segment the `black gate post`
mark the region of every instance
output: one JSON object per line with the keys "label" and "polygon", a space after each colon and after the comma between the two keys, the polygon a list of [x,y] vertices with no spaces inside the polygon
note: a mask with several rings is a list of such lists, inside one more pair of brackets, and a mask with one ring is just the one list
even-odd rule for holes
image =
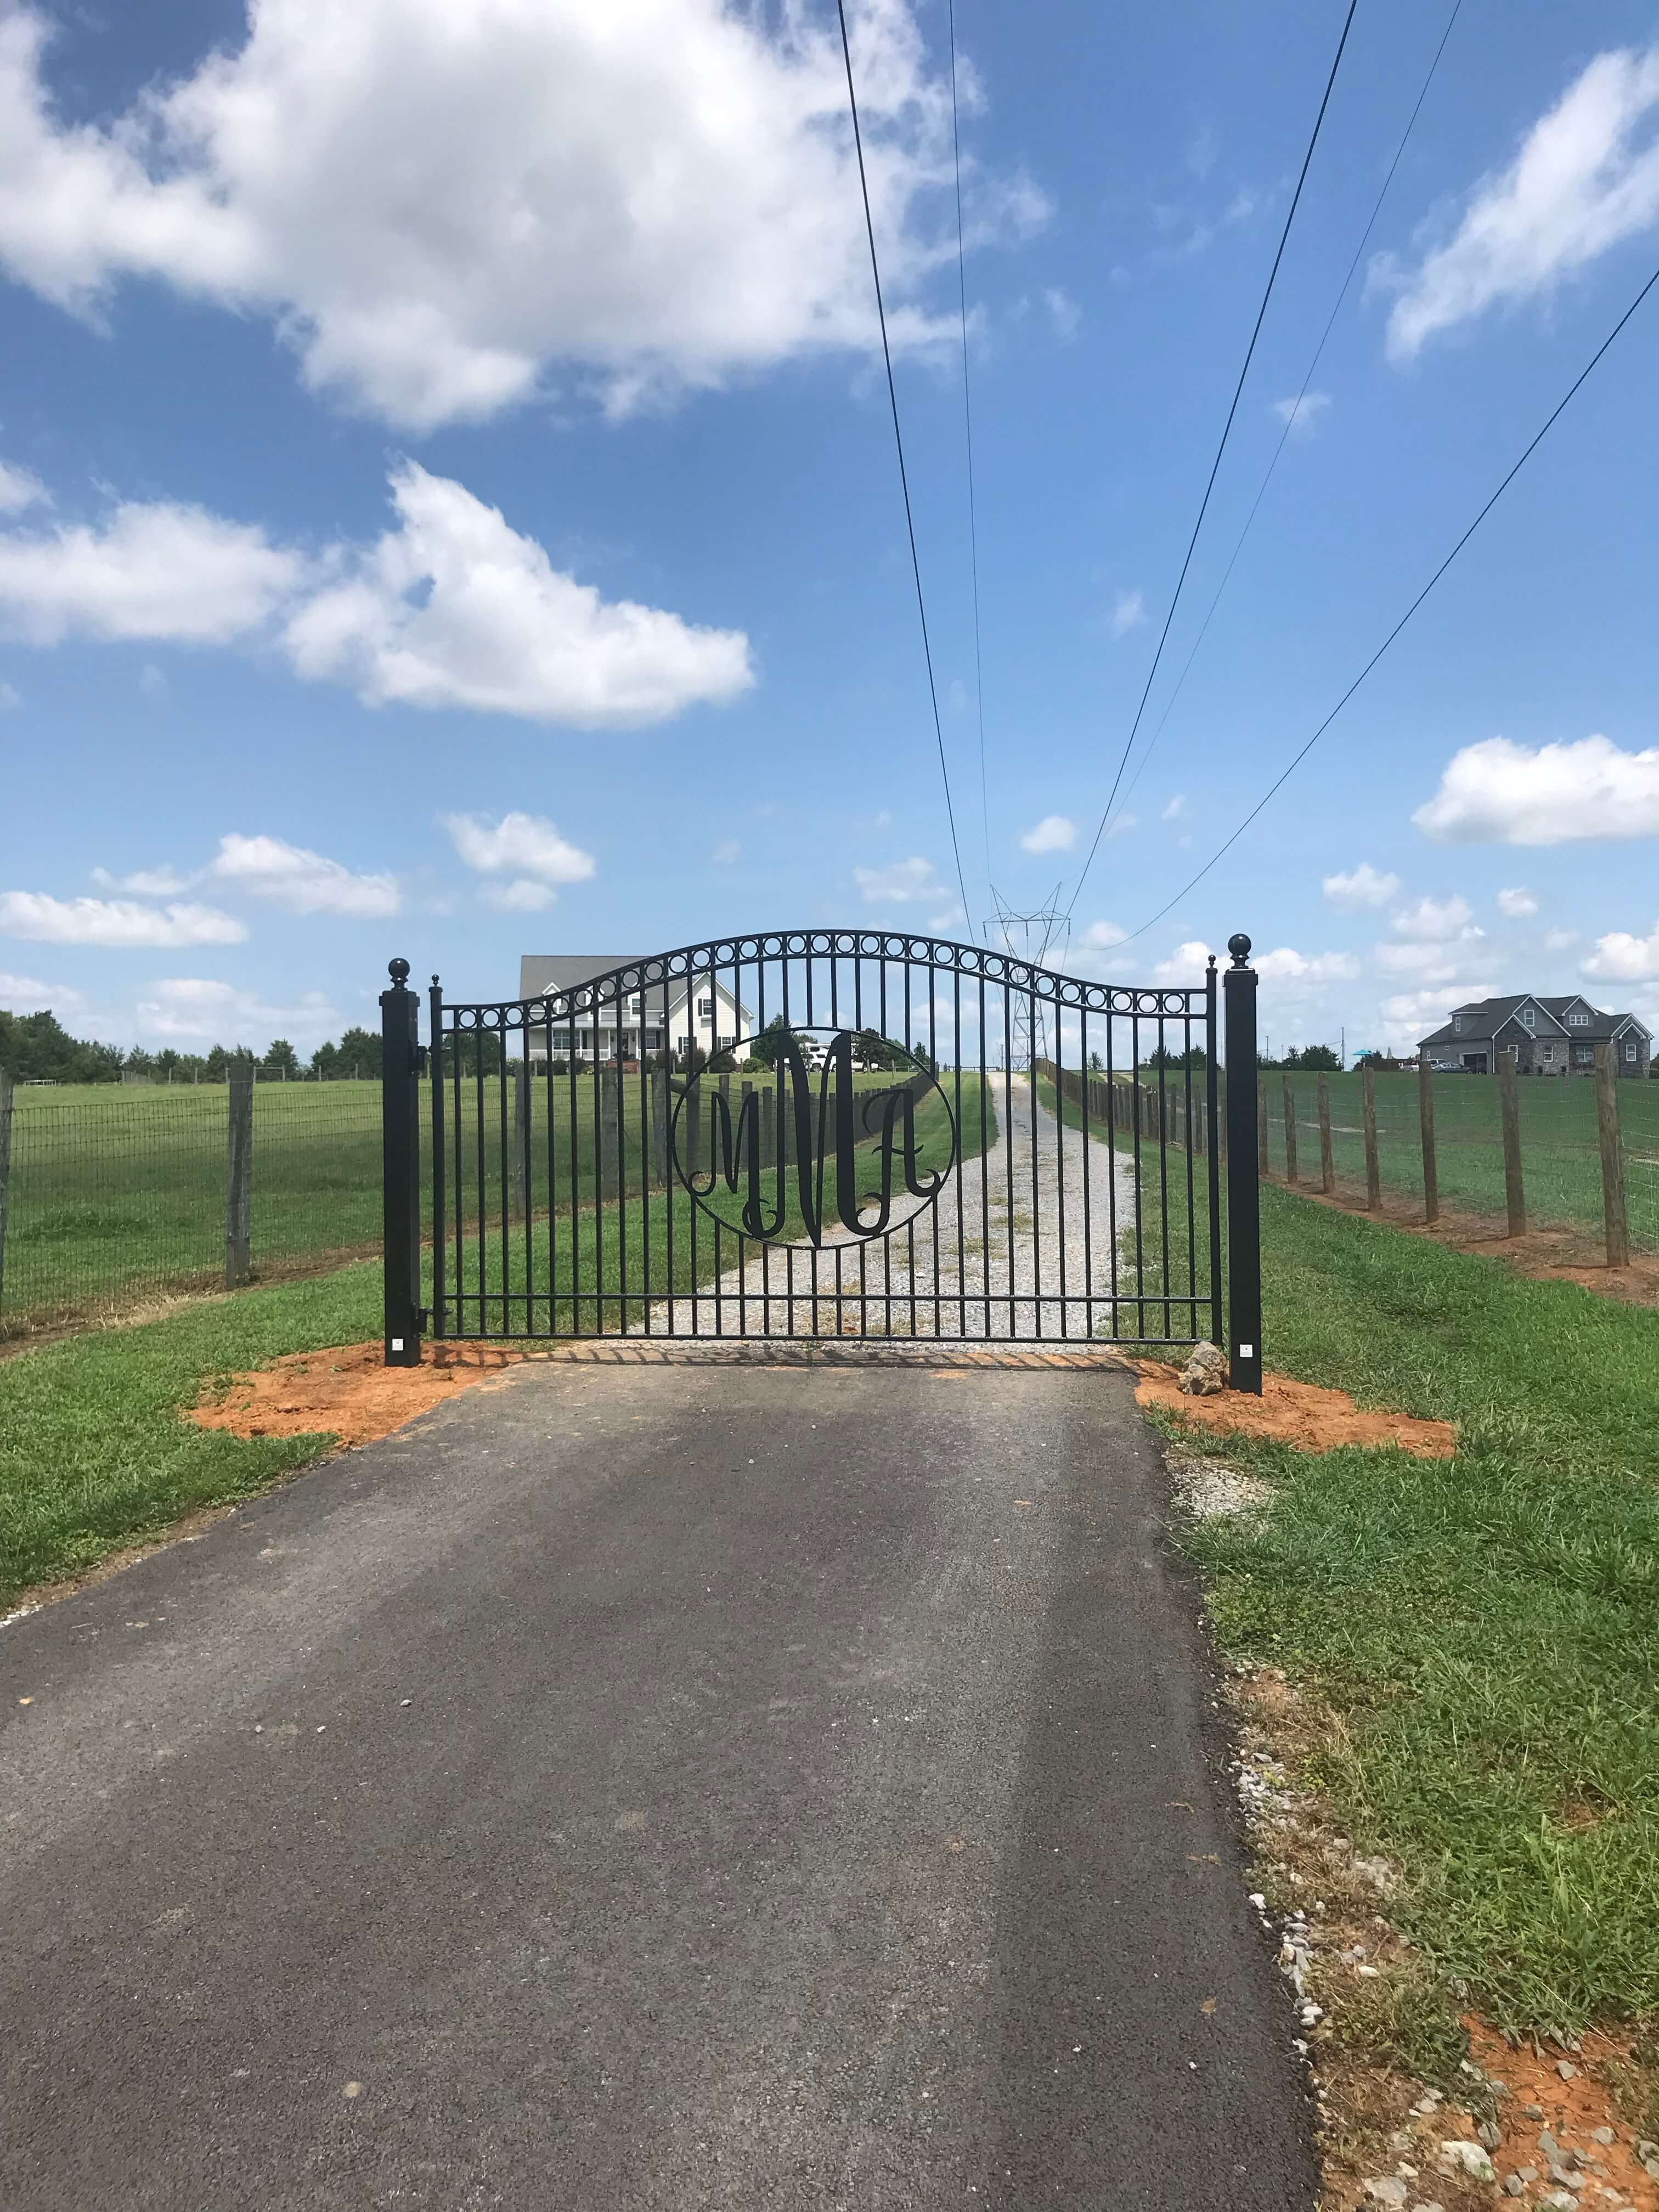
{"label": "black gate post", "polygon": [[421,1357],[419,1106],[418,999],[407,987],[410,963],[398,957],[388,964],[392,987],[380,994],[382,1021],[384,1358],[387,1366],[416,1366]]}
{"label": "black gate post", "polygon": [[1231,1387],[1257,1396],[1262,1392],[1260,1194],[1258,1157],[1257,974],[1246,964],[1251,947],[1249,937],[1239,933],[1228,940],[1233,964],[1224,974],[1226,1079],[1230,1369]]}

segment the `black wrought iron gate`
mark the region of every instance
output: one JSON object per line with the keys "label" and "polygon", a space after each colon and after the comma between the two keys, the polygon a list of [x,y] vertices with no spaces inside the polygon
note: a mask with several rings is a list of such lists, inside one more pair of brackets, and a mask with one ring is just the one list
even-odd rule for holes
{"label": "black wrought iron gate", "polygon": [[403,961],[384,997],[388,1360],[417,1359],[420,1339],[778,1336],[1225,1344],[1224,1243],[1231,1262],[1231,1363],[1236,1387],[1260,1389],[1254,975],[1241,937],[1224,980],[1230,1086],[1223,1079],[1217,968],[1184,987],[1109,985],[933,937],[868,931],[802,931],[723,939],[570,980],[530,1000],[455,1004],[433,979],[426,1048]]}

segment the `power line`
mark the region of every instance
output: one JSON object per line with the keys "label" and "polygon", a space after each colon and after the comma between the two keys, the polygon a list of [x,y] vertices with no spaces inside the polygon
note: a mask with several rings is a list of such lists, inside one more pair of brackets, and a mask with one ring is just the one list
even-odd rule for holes
{"label": "power line", "polygon": [[1358,2],[1350,0],[1346,15],[1224,428],[1156,651],[1101,818],[1066,910],[1073,911],[1103,837],[1142,719],[1196,546],[1314,154]]}
{"label": "power line", "polygon": [[947,0],[956,207],[958,247],[959,296],[975,654],[980,774],[986,874],[988,883],[991,872],[976,526],[976,514],[965,280],[965,258],[962,195],[954,0]]}
{"label": "power line", "polygon": [[1192,647],[1152,735],[1123,794],[1127,804],[1158,743],[1224,592],[1309,390],[1431,85],[1463,2],[1455,0],[1425,80],[1333,307],[1243,528]]}
{"label": "power line", "polygon": [[1156,925],[1208,874],[1261,812],[1316,744],[1395,641],[1525,465],[1659,281],[1659,267],[1656,269],[1553,411],[1373,654],[1305,743],[1222,845],[1170,902],[1120,943],[1132,941]]}
{"label": "power line", "polygon": [[953,854],[966,927],[969,906],[957,832],[921,578],[873,226],[854,85],[844,0],[836,0],[850,108],[881,337],[932,708]]}

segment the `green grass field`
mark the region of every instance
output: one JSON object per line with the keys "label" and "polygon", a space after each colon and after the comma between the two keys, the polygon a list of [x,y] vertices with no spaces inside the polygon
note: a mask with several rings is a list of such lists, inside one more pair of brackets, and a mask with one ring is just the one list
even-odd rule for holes
{"label": "green grass field", "polygon": [[[0,1283],[0,1336],[121,1314],[163,1297],[211,1289],[223,1283],[228,1094],[225,1086],[102,1086],[30,1089],[16,1093],[3,1283]],[[258,1085],[253,1096],[252,1251],[255,1281],[316,1272],[379,1250],[381,1206],[380,1091],[378,1083]],[[451,1210],[459,1192],[462,1230],[501,1217],[504,1189],[513,1198],[512,1085],[464,1077],[464,1119],[458,1124],[450,1091],[446,1146]],[[532,1212],[546,1215],[552,1164],[559,1211],[594,1196],[594,1087],[589,1077],[534,1085],[528,1155]],[[636,1079],[629,1079],[623,1127],[623,1189],[641,1189],[641,1102]],[[428,1180],[433,1164],[430,1086],[422,1085],[422,1157]],[[872,1073],[858,1078],[860,1089],[879,1089],[892,1079]],[[734,1103],[744,1078],[731,1078]]]}
{"label": "green grass field", "polygon": [[[1524,1178],[1530,1220],[1534,1225],[1602,1230],[1603,1206],[1595,1084],[1585,1079],[1527,1078],[1518,1088]],[[1496,1078],[1448,1074],[1433,1079],[1438,1188],[1443,1209],[1500,1219],[1505,1212],[1504,1167]],[[1659,1082],[1620,1081],[1619,1095],[1632,1238],[1639,1249],[1659,1252]],[[1422,1206],[1423,1184],[1418,1077],[1407,1073],[1377,1076],[1379,1159],[1385,1205]],[[1359,1075],[1330,1074],[1334,1164],[1340,1190],[1364,1194],[1365,1176]],[[1316,1077],[1293,1074],[1300,1182],[1316,1186],[1320,1172]],[[1285,1170],[1284,1073],[1266,1073],[1270,1163],[1276,1176]]]}
{"label": "green grass field", "polygon": [[1391,1909],[1436,1978],[1443,2023],[1473,2000],[1504,2027],[1546,2034],[1659,2014],[1659,1316],[1510,1271],[1272,1188],[1262,1195],[1266,1358],[1274,1370],[1350,1391],[1358,1402],[1457,1421],[1460,1445],[1450,1461],[1419,1461],[1395,1450],[1345,1449],[1311,1458],[1279,1445],[1199,1437],[1194,1449],[1269,1480],[1273,1500],[1258,1519],[1209,1522],[1194,1536],[1224,1649],[1240,1662],[1277,1663],[1315,1686],[1340,1715],[1344,1734],[1312,1779],[1331,1791],[1357,1850],[1385,1853],[1405,1869],[1407,1884]]}

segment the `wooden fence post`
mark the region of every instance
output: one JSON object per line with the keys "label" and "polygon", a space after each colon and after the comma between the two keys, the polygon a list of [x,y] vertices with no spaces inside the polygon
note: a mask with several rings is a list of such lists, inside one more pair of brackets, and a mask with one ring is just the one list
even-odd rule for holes
{"label": "wooden fence post", "polygon": [[1431,1068],[1426,1060],[1419,1061],[1419,1112],[1425,1222],[1431,1224],[1438,1219],[1437,1170]]}
{"label": "wooden fence post", "polygon": [[[1596,1093],[1603,1194],[1607,1265],[1611,1268],[1628,1266],[1630,1255],[1624,1164],[1620,1122],[1617,1062],[1613,1044],[1602,1044],[1596,1047]],[[0,1195],[0,1225],[3,1220],[3,1198]],[[3,1170],[0,1168],[0,1192],[3,1188]]]}
{"label": "wooden fence post", "polygon": [[1334,1194],[1335,1185],[1330,1101],[1328,1073],[1322,1070],[1317,1076],[1317,1112],[1319,1129],[1322,1193],[1329,1195]]}
{"label": "wooden fence post", "polygon": [[0,1068],[0,1311],[3,1311],[4,1262],[8,1213],[14,1103],[14,1084],[12,1075]]}
{"label": "wooden fence post", "polygon": [[1294,1075],[1286,1071],[1282,1077],[1283,1107],[1285,1159],[1285,1179],[1287,1185],[1294,1187],[1298,1181],[1297,1108]]}
{"label": "wooden fence post", "polygon": [[1265,1179],[1270,1172],[1269,1128],[1267,1098],[1267,1083],[1265,1075],[1257,1074],[1257,1124],[1258,1172]]}
{"label": "wooden fence post", "polygon": [[517,1219],[527,1222],[530,1213],[529,1141],[531,1106],[530,1066],[527,1059],[514,1062],[514,1208]]}
{"label": "wooden fence post", "polygon": [[1527,1221],[1519,1120],[1517,1054],[1512,1049],[1498,1053],[1497,1070],[1504,1155],[1508,1234],[1512,1237],[1526,1235]]}
{"label": "wooden fence post", "polygon": [[226,1231],[226,1287],[233,1290],[248,1281],[251,1262],[253,1079],[252,1066],[236,1062],[228,1071],[228,1174]]}
{"label": "wooden fence post", "polygon": [[1362,1072],[1362,1108],[1368,1211],[1376,1212],[1382,1209],[1376,1104],[1376,1069],[1368,1062]]}

